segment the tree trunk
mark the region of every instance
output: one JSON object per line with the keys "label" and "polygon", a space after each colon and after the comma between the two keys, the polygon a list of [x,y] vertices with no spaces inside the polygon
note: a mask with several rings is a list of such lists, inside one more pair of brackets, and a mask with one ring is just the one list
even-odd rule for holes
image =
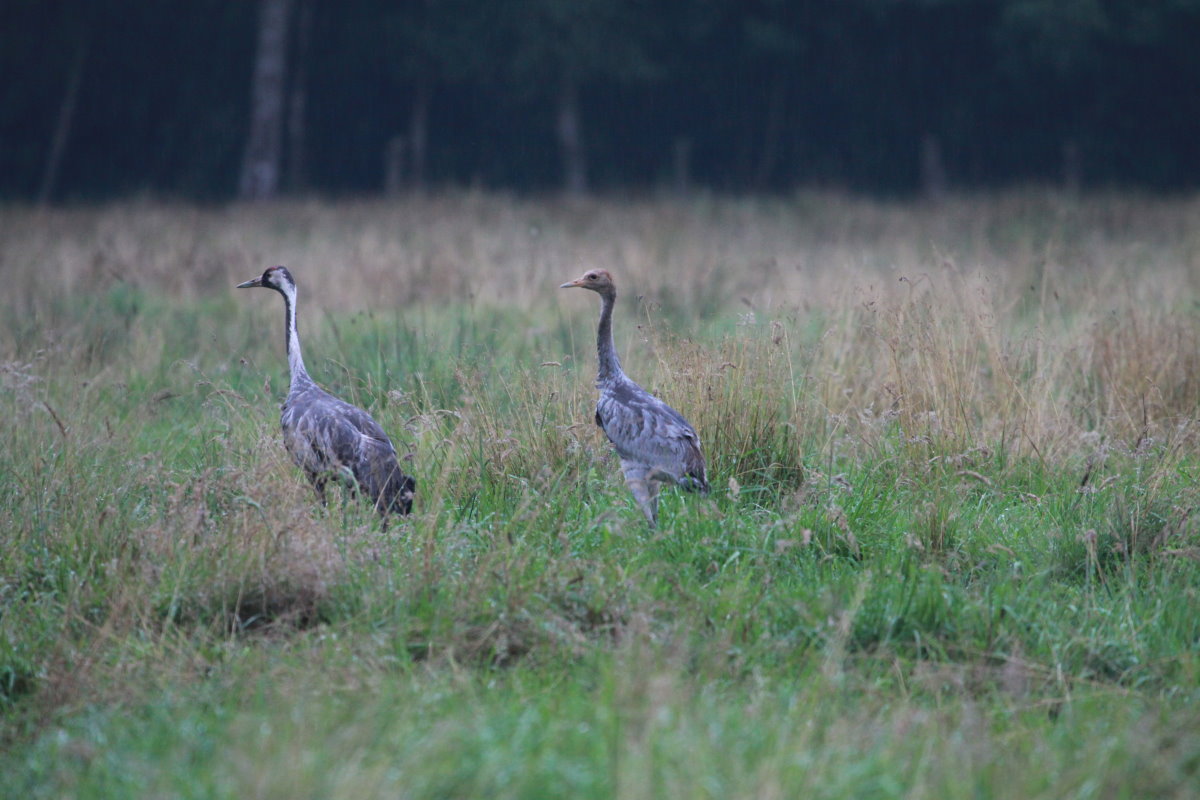
{"label": "tree trunk", "polygon": [[563,164],[564,188],[567,195],[580,196],[587,192],[586,167],[579,114],[577,88],[575,81],[569,78],[564,78],[558,100],[557,131]]}
{"label": "tree trunk", "polygon": [[38,194],[38,205],[46,205],[52,196],[71,129],[77,102],[78,92],[86,59],[87,47],[83,44],[77,53],[59,111]]}
{"label": "tree trunk", "polygon": [[384,189],[387,196],[393,197],[399,194],[405,185],[405,171],[407,148],[405,139],[401,136],[394,136],[389,139],[384,152]]}
{"label": "tree trunk", "polygon": [[428,132],[428,113],[431,91],[429,81],[422,77],[416,83],[409,129],[409,146],[411,153],[411,168],[409,176],[412,188],[417,191],[423,191],[425,184]]}
{"label": "tree trunk", "polygon": [[289,19],[292,7],[291,0],[261,0],[258,42],[251,87],[250,126],[239,183],[239,198],[250,200],[267,199],[278,194],[281,175],[283,134],[285,119],[285,84]]}
{"label": "tree trunk", "polygon": [[286,186],[289,191],[297,192],[306,188],[308,181],[306,133],[307,79],[307,65],[313,15],[313,0],[299,0],[295,29],[295,42],[288,108],[287,135],[287,175]]}
{"label": "tree trunk", "polygon": [[674,140],[673,146],[672,169],[672,183],[675,194],[681,197],[686,196],[690,191],[691,185],[690,170],[692,142],[688,137],[679,137]]}
{"label": "tree trunk", "polygon": [[1082,155],[1077,140],[1069,139],[1062,144],[1062,173],[1063,189],[1067,194],[1078,195],[1082,185]]}
{"label": "tree trunk", "polygon": [[769,95],[767,113],[759,162],[753,180],[753,188],[760,193],[768,187],[776,166],[783,123],[786,85],[782,75],[776,75],[772,81]]}
{"label": "tree trunk", "polygon": [[926,200],[937,203],[944,199],[947,187],[947,178],[939,139],[931,134],[926,134],[921,138],[920,161],[920,169],[921,191]]}

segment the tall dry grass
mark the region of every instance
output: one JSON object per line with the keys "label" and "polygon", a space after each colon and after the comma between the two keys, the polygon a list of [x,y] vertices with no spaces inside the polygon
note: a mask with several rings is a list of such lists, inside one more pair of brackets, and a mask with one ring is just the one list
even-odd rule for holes
{"label": "tall dry grass", "polygon": [[[591,266],[611,270],[621,291],[616,338],[629,372],[679,405],[720,443],[786,424],[811,446],[813,435],[831,442],[849,430],[860,447],[873,427],[899,425],[910,441],[944,452],[984,448],[1052,460],[1086,451],[1097,436],[1118,447],[1188,435],[1198,399],[1195,305],[1200,261],[1197,203],[1113,195],[1078,199],[1028,190],[995,197],[965,197],[937,206],[893,205],[813,193],[786,200],[719,200],[552,203],[473,193],[334,205],[314,201],[208,210],[141,203],[64,211],[6,210],[0,217],[9,322],[0,333],[0,356],[13,376],[63,342],[78,366],[81,350],[108,370],[151,370],[171,335],[173,305],[202,301],[253,316],[272,345],[278,334],[277,308],[256,298],[233,297],[229,287],[274,263],[286,263],[302,282],[301,326],[309,333],[351,312],[394,313],[416,330],[408,346],[435,365],[447,362],[446,309],[464,326],[482,319],[472,339],[518,350],[527,371],[516,390],[571,394],[571,414],[584,414],[595,307],[555,292],[557,284]],[[101,348],[130,331],[102,330],[71,297],[105,297],[133,326],[139,301],[164,303],[160,331],[135,331],[137,346],[106,357]],[[579,379],[566,387],[545,363],[574,367]],[[518,420],[491,419],[492,438],[503,439]],[[517,452],[545,426],[534,424],[508,446]],[[200,315],[188,320],[196,337],[215,335]],[[415,413],[448,412],[439,396]],[[230,356],[245,343],[222,341]],[[460,384],[499,378],[475,375]]]}
{"label": "tall dry grass", "polygon": [[[618,347],[629,372],[685,412],[702,432],[717,474],[740,485],[763,479],[799,483],[803,469],[879,454],[902,441],[905,470],[1032,457],[1049,464],[1087,464],[1111,452],[1136,452],[1153,442],[1194,449],[1192,420],[1199,402],[1196,303],[1200,254],[1197,202],[1113,195],[1078,199],[1033,191],[990,197],[965,197],[937,206],[889,205],[823,193],[778,200],[605,201],[560,203],[469,193],[368,203],[305,202],[212,209],[142,203],[57,211],[6,209],[0,217],[6,299],[0,346],[5,388],[18,418],[52,440],[55,427],[101,425],[88,409],[134,386],[163,397],[200,384],[220,390],[229,375],[241,376],[240,397],[269,421],[282,376],[278,303],[233,293],[230,287],[274,263],[288,264],[302,284],[301,324],[312,364],[361,402],[387,403],[413,433],[408,438],[425,462],[453,472],[469,460],[479,472],[544,483],[605,461],[607,446],[589,424],[595,305],[553,288],[588,267],[608,268],[619,281]],[[356,338],[355,314],[370,313],[373,339]],[[247,395],[251,375],[265,375],[264,387]]]}

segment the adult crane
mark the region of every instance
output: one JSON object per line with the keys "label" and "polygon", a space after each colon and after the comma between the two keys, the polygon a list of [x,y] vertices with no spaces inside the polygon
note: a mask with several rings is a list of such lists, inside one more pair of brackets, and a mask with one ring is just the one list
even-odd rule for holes
{"label": "adult crane", "polygon": [[622,370],[613,342],[612,315],[616,297],[615,285],[610,273],[602,268],[586,271],[579,279],[562,284],[559,288],[582,288],[597,292],[602,300],[597,336],[598,370],[596,385],[599,391],[595,419],[617,451],[626,483],[652,528],[656,527],[658,490],[661,484],[675,484],[689,491],[709,492],[705,463],[698,434],[681,414],[631,380]]}
{"label": "adult crane", "polygon": [[236,288],[269,288],[282,295],[285,307],[285,338],[290,374],[290,388],[281,410],[281,424],[285,447],[312,484],[321,503],[325,505],[325,486],[330,479],[348,484],[351,492],[364,492],[381,516],[385,528],[390,514],[410,513],[416,481],[401,470],[393,443],[381,427],[367,412],[324,391],[308,375],[303,361],[296,321],[297,286],[289,271],[284,266],[274,266],[265,270],[261,276],[238,284]]}

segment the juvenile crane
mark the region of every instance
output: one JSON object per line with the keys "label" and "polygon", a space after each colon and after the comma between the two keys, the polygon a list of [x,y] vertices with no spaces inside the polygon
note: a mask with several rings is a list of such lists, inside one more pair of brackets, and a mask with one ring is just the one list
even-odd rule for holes
{"label": "juvenile crane", "polygon": [[317,386],[307,373],[302,356],[296,321],[297,287],[289,271],[280,265],[265,269],[262,275],[237,285],[238,289],[259,287],[275,290],[283,296],[285,307],[285,338],[290,374],[290,389],[281,410],[281,423],[285,447],[312,484],[321,503],[325,505],[325,486],[330,479],[349,484],[351,491],[364,491],[387,526],[389,513],[408,514],[411,508],[416,480],[401,471],[393,444],[378,423],[365,411],[335,397]]}
{"label": "juvenile crane", "polygon": [[612,315],[616,297],[616,289],[611,274],[602,268],[588,271],[578,279],[562,284],[559,288],[583,288],[598,292],[602,301],[597,337],[598,373],[596,384],[599,391],[595,419],[617,451],[626,482],[651,527],[657,526],[657,499],[660,484],[676,484],[689,491],[709,492],[705,463],[698,434],[682,415],[627,377],[621,367],[613,344]]}

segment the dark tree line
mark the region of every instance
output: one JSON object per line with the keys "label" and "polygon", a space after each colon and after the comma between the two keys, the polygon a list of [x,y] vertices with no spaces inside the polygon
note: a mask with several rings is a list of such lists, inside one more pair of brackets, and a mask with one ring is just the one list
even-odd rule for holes
{"label": "dark tree line", "polygon": [[516,190],[709,187],[723,191],[783,191],[807,185],[893,193],[996,186],[1025,181],[1185,190],[1200,186],[1200,0],[404,0],[188,0],[0,0],[0,197],[50,201],[101,198],[140,192],[204,199],[269,196],[286,192],[363,193],[442,185],[475,185]]}

